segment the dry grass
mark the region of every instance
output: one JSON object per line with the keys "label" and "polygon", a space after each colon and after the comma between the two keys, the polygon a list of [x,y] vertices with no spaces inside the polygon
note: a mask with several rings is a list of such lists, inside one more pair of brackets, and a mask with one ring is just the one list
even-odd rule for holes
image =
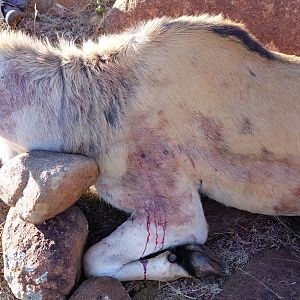
{"label": "dry grass", "polygon": [[28,33],[42,38],[46,37],[52,41],[56,41],[58,37],[62,37],[80,42],[88,37],[95,38],[103,31],[103,24],[102,19],[98,18],[97,14],[95,13],[96,7],[95,1],[87,1],[85,7],[75,7],[71,10],[66,10],[60,13],[49,15],[51,14],[39,13],[34,10],[27,13],[26,17],[20,22],[19,28]]}
{"label": "dry grass", "polygon": [[[54,42],[60,37],[63,37],[67,39],[71,39],[78,43],[79,43],[88,38],[95,39],[104,32],[105,20],[106,15],[114,1],[110,0],[89,0],[83,5],[79,6],[75,6],[70,9],[63,9],[59,7],[54,8],[54,13],[44,13],[40,12],[33,7],[27,11],[25,16],[16,29],[41,38],[47,38]],[[2,23],[0,26],[0,30],[9,30],[6,25]],[[34,4],[34,0],[30,1]]]}

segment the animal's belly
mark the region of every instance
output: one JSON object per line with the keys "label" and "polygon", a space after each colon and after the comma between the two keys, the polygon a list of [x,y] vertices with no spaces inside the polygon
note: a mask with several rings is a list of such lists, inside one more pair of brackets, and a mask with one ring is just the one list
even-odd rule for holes
{"label": "animal's belly", "polygon": [[274,215],[300,215],[300,167],[299,160],[287,159],[277,159],[270,157],[260,157],[225,153],[221,154],[203,150],[198,152],[197,159],[200,174],[202,181],[202,186],[203,192],[212,198],[226,205],[253,212]]}

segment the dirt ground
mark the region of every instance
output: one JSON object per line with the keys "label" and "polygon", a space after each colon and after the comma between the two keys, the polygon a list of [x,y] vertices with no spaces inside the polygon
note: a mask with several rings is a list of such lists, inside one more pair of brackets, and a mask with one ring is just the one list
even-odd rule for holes
{"label": "dirt ground", "polygon": [[[214,250],[221,260],[223,265],[223,274],[217,278],[191,279],[182,279],[171,283],[155,282],[131,282],[123,283],[134,300],[170,299],[215,299],[219,300],[256,299],[268,300],[275,299],[295,300],[300,299],[300,218],[284,217],[272,217],[253,214],[226,207],[204,197],[204,209],[210,228],[210,232],[207,246]],[[95,13],[97,6],[95,1],[86,1],[86,6],[80,9],[76,8],[67,11],[62,15],[55,15],[37,13],[33,11],[28,13],[17,29],[39,37],[47,37],[52,41],[56,41],[58,36],[75,39],[76,44],[87,38],[96,38],[103,32],[105,13],[108,7],[112,5],[113,1],[101,1],[100,14]],[[88,246],[100,240],[111,232],[126,219],[126,215],[99,201],[96,196],[88,192],[78,203],[88,219],[91,230],[88,243]],[[0,300],[8,300],[15,299],[11,293],[3,277],[3,264],[1,260],[0,265]],[[1,234],[7,211],[5,205],[0,202],[0,232]],[[0,29],[6,30],[5,25],[0,25]]]}

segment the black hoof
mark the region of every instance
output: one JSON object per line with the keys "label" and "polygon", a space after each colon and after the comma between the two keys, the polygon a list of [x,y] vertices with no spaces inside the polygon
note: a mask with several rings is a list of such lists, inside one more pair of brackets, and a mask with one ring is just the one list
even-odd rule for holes
{"label": "black hoof", "polygon": [[222,267],[220,262],[215,253],[205,246],[198,244],[191,244],[187,245],[179,246],[169,249],[172,254],[169,254],[168,259],[171,263],[177,263],[185,269],[191,276],[196,277],[202,277],[212,275],[218,275],[222,272]]}

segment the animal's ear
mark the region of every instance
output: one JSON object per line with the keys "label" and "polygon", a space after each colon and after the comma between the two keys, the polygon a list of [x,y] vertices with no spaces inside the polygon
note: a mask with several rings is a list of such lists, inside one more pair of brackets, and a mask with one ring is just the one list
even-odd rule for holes
{"label": "animal's ear", "polygon": [[177,263],[185,269],[191,276],[196,277],[200,277],[212,275],[220,275],[222,268],[221,264],[217,257],[215,253],[205,246],[198,244],[191,244],[187,245],[180,246],[170,249],[171,253],[168,258],[169,261],[173,263]]}

